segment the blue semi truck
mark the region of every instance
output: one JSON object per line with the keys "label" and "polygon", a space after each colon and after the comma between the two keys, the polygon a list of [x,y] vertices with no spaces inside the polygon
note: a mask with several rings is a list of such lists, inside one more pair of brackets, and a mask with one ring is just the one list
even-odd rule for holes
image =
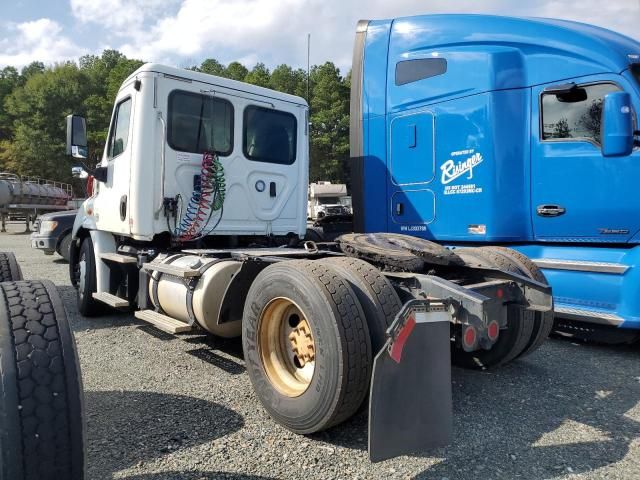
{"label": "blue semi truck", "polygon": [[636,180],[640,175],[640,150],[634,148],[640,100],[640,43],[608,30],[576,22],[477,15],[431,15],[358,23],[352,76],[351,138],[354,226],[357,232],[390,232],[414,235],[458,247],[490,245],[511,246],[530,258],[542,269],[554,291],[557,328],[608,341],[631,341],[640,329],[640,219]]}

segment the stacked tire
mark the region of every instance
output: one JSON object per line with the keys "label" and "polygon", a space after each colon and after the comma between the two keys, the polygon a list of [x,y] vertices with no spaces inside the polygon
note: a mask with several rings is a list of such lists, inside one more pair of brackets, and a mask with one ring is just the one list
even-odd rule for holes
{"label": "stacked tire", "polygon": [[79,367],[74,341],[60,297],[52,281],[22,280],[22,273],[12,253],[0,253],[0,410],[0,480],[84,479],[84,462],[82,404],[82,391]]}

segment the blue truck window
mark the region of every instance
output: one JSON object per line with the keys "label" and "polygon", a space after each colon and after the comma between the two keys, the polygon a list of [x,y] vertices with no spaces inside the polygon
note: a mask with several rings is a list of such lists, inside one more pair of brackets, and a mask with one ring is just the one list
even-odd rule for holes
{"label": "blue truck window", "polygon": [[191,92],[175,90],[169,95],[168,122],[168,143],[171,148],[177,151],[193,153],[202,153],[206,151],[214,151],[222,156],[229,156],[233,150],[233,105],[228,101],[223,99]]}
{"label": "blue truck window", "polygon": [[426,59],[416,59],[403,61],[396,63],[396,72],[395,85],[400,86],[447,73],[447,63],[446,59],[440,58],[428,58]]}
{"label": "blue truck window", "polygon": [[556,94],[542,94],[542,139],[552,141],[570,140],[568,141],[583,140],[599,144],[600,140],[601,117],[604,98],[608,93],[622,90],[615,83],[602,83],[581,86],[569,92]]}
{"label": "blue truck window", "polygon": [[243,151],[245,156],[248,160],[287,165],[292,165],[296,160],[297,122],[295,116],[289,113],[262,107],[248,106],[244,112]]}

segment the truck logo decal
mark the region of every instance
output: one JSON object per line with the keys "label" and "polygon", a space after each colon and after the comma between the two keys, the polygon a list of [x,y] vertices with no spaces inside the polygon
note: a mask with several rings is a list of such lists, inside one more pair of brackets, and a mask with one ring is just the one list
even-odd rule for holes
{"label": "truck logo decal", "polygon": [[[441,167],[442,173],[441,184],[447,184],[468,173],[469,173],[468,179],[473,179],[473,169],[483,162],[483,158],[480,153],[476,153],[465,160],[455,163],[454,160],[447,160]],[[460,152],[455,152],[451,154],[453,156],[458,153]],[[469,151],[473,153],[473,150]]]}

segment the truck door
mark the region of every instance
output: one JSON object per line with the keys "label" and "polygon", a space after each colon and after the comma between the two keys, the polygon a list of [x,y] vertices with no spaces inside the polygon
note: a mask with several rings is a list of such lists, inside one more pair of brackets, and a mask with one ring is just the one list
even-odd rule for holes
{"label": "truck door", "polygon": [[640,175],[640,153],[636,151],[631,156],[607,158],[602,156],[600,142],[600,130],[603,99],[609,93],[629,88],[625,79],[617,76],[615,81],[600,75],[575,84],[534,86],[532,98],[539,100],[533,105],[532,124],[532,222],[536,239],[549,241],[612,242],[627,242],[640,227],[640,198],[637,194],[636,180]]}
{"label": "truck door", "polygon": [[426,235],[427,227],[435,218],[435,196],[430,184],[435,177],[435,166],[434,139],[435,117],[431,111],[420,111],[407,114],[406,112],[391,118],[389,123],[390,141],[388,160],[389,223],[388,228],[390,232],[401,232]]}
{"label": "truck door", "polygon": [[132,127],[136,92],[133,81],[127,86],[123,87],[116,101],[101,166],[109,168],[106,182],[99,184],[99,195],[95,198],[94,208],[97,227],[101,230],[117,233],[130,233],[129,204],[130,169],[133,142]]}

